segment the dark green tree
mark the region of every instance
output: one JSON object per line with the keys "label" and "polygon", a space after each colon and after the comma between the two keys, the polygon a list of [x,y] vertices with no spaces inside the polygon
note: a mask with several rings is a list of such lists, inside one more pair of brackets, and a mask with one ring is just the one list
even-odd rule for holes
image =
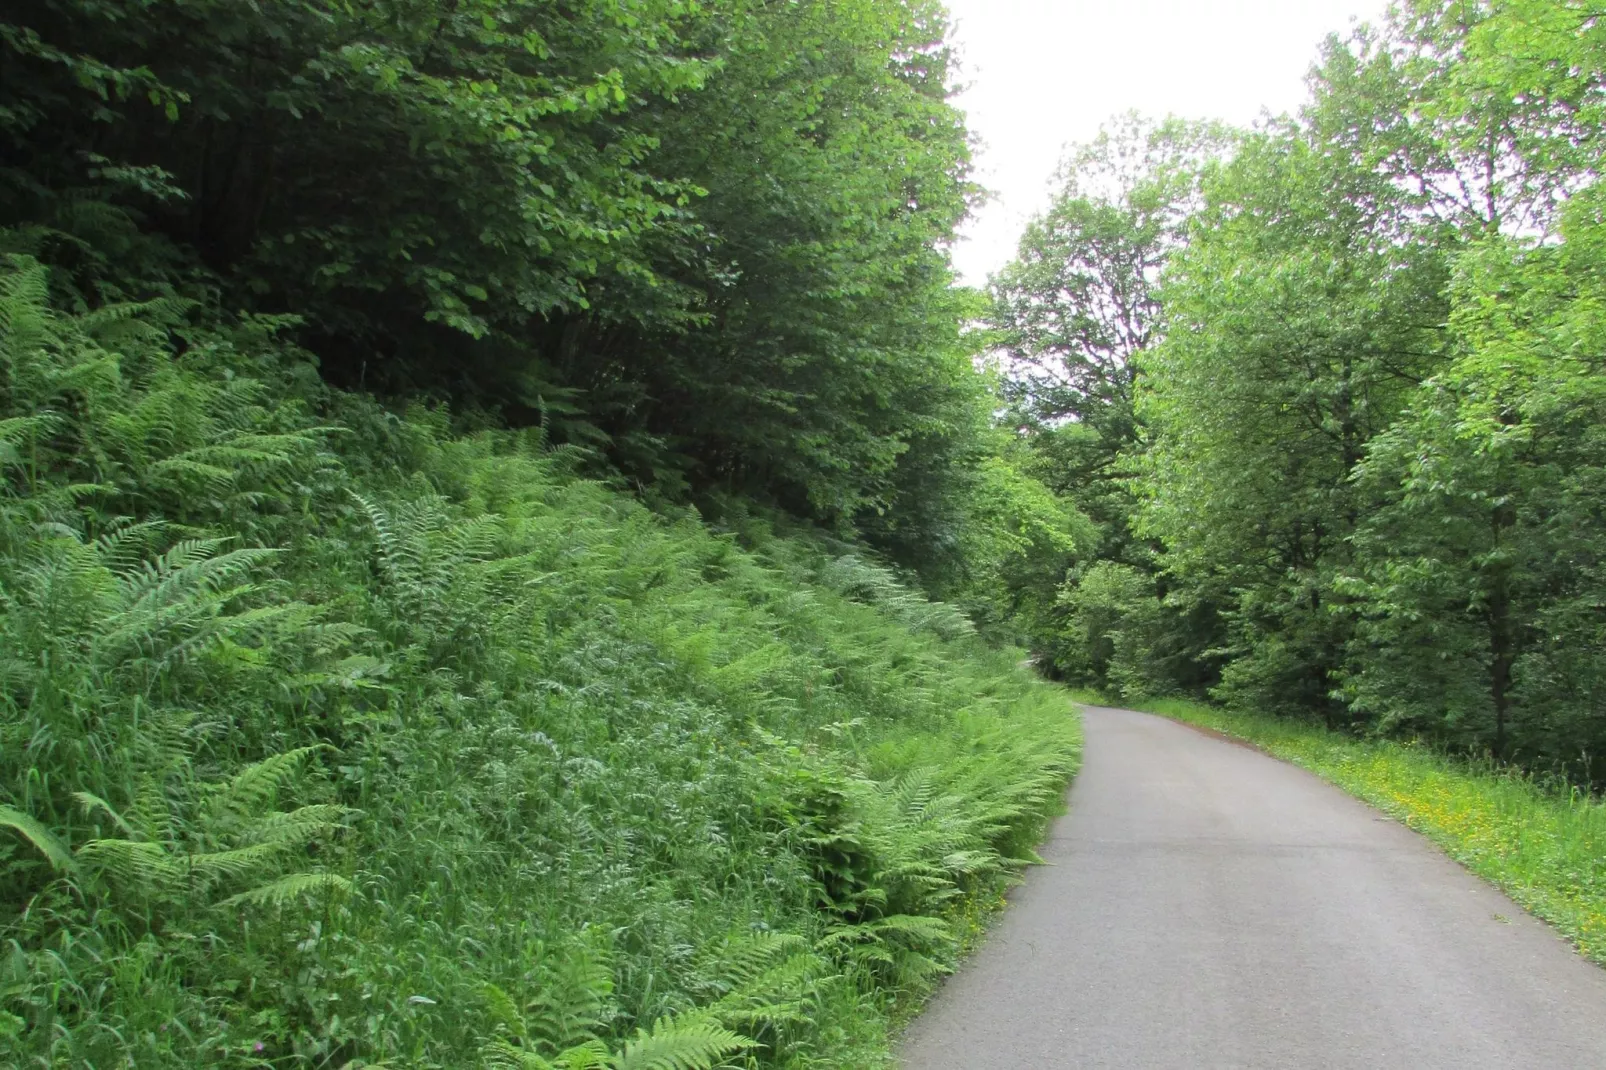
{"label": "dark green tree", "polygon": [[945,248],[973,198],[963,117],[952,105],[946,13],[934,0],[865,0],[768,5],[732,0],[593,0],[557,6],[532,0],[389,0],[357,6],[319,0],[267,9],[217,2],[148,4],[131,0],[31,0],[8,10],[0,39],[0,129],[10,167],[0,176],[0,222],[24,226],[26,249],[69,271],[88,302],[155,287],[261,313],[294,314],[328,381],[396,397],[434,396],[590,449],[654,493],[714,506],[719,494],[756,497],[850,533],[863,520],[905,556],[930,556],[951,532],[929,518],[958,510],[925,497],[963,494],[964,480],[937,480],[942,457],[963,468],[978,454],[976,414],[992,407],[961,330],[968,300],[953,289]]}
{"label": "dark green tree", "polygon": [[1355,707],[1386,729],[1409,731],[1533,766],[1558,767],[1598,783],[1601,773],[1590,761],[1606,741],[1603,713],[1601,526],[1606,480],[1602,425],[1602,256],[1606,243],[1598,178],[1602,35],[1585,11],[1565,3],[1503,3],[1472,11],[1460,5],[1419,5],[1408,27],[1409,40],[1440,63],[1433,106],[1452,129],[1464,131],[1456,150],[1482,157],[1484,235],[1457,258],[1450,319],[1455,360],[1414,394],[1410,409],[1372,448],[1360,476],[1382,502],[1357,535],[1355,572],[1347,581],[1360,622],[1346,690]]}

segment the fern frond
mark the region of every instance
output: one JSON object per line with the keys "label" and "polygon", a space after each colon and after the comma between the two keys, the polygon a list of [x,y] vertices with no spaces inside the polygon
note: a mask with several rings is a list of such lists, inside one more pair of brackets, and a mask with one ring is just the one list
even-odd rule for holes
{"label": "fern frond", "polygon": [[53,412],[45,411],[27,415],[0,420],[0,463],[12,463],[20,459],[15,447],[24,442],[47,436],[60,422],[60,417]]}
{"label": "fern frond", "polygon": [[192,448],[154,463],[147,471],[147,477],[156,480],[183,477],[193,478],[206,485],[222,488],[232,483],[244,470],[281,468],[293,464],[297,458],[319,448],[318,439],[304,434],[268,434],[236,433],[220,441]]}
{"label": "fern frond", "polygon": [[877,937],[892,933],[922,941],[939,942],[951,939],[952,929],[948,922],[940,918],[920,915],[892,915],[875,920],[872,924]]}
{"label": "fern frond", "polygon": [[127,571],[138,567],[152,541],[167,530],[169,525],[160,519],[135,523],[121,522],[95,540],[94,545],[99,559],[106,567],[119,571]]}
{"label": "fern frond", "polygon": [[[554,1063],[532,1052],[499,1038],[488,1043],[481,1051],[487,1070],[560,1070]],[[561,1070],[570,1070],[566,1067]]]}
{"label": "fern frond", "polygon": [[19,364],[24,355],[46,349],[55,340],[58,318],[49,305],[48,273],[44,266],[32,258],[16,254],[7,254],[3,259],[8,270],[0,273],[0,356],[13,365]]}
{"label": "fern frond", "polygon": [[602,1041],[593,1041],[566,1049],[554,1058],[553,1063],[555,1070],[606,1070],[611,1064],[613,1057],[607,1046]]}
{"label": "fern frond", "polygon": [[501,987],[487,982],[482,988],[490,1016],[499,1027],[505,1029],[517,1037],[524,1038],[527,1032],[522,1014],[513,999]]}
{"label": "fern frond", "polygon": [[8,252],[4,257],[9,272],[0,276],[0,295],[7,303],[0,306],[0,332],[11,332],[17,328],[17,319],[24,313],[34,316],[54,316],[49,307],[48,275],[45,267],[32,257]]}
{"label": "fern frond", "polygon": [[358,640],[372,634],[371,629],[352,622],[317,622],[310,622],[298,631],[298,639],[308,645],[314,653],[322,655],[343,649]]}
{"label": "fern frond", "polygon": [[363,690],[385,692],[394,690],[392,685],[384,683],[382,679],[391,669],[390,663],[368,655],[355,655],[341,660],[324,671],[297,674],[285,680],[283,686],[292,691],[330,687],[348,691]]}
{"label": "fern frond", "polygon": [[232,487],[238,475],[234,470],[186,456],[166,458],[150,466],[146,473],[147,479],[154,484],[186,484],[193,488],[204,489],[212,493],[223,493]]}
{"label": "fern frond", "polygon": [[79,791],[73,793],[73,797],[79,804],[86,817],[91,816],[97,811],[105,813],[122,832],[131,837],[137,835],[124,817],[102,798],[90,792]]}
{"label": "fern frond", "polygon": [[222,908],[243,905],[265,905],[278,906],[304,895],[340,893],[349,894],[353,889],[351,882],[345,878],[328,872],[306,872],[286,875],[268,883],[222,900],[217,905]]}
{"label": "fern frond", "polygon": [[391,515],[371,500],[351,490],[351,496],[366,515],[375,532],[378,561],[381,573],[393,584],[404,582],[412,576],[414,570],[409,567],[409,555],[403,540],[398,537]]}
{"label": "fern frond", "polygon": [[719,1061],[728,1056],[755,1046],[754,1042],[701,1016],[657,1019],[649,1031],[639,1031],[610,1062],[614,1070],[713,1070]]}
{"label": "fern frond", "polygon": [[297,777],[313,754],[328,748],[327,744],[316,744],[279,753],[249,766],[237,774],[226,784],[217,789],[216,808],[245,815],[256,811],[270,803],[285,786]]}
{"label": "fern frond", "polygon": [[952,939],[951,926],[941,918],[919,915],[891,915],[863,923],[836,927],[818,942],[817,948],[828,950],[855,943],[884,941],[889,937],[899,937],[903,942],[923,944],[938,944]]}
{"label": "fern frond", "polygon": [[170,860],[173,871],[202,882],[227,882],[242,881],[251,877],[268,864],[277,860],[296,844],[284,841],[268,841],[230,849],[176,856]]}
{"label": "fern frond", "polygon": [[751,978],[705,1008],[706,1013],[727,1026],[736,1024],[750,1028],[808,1021],[811,1007],[824,984],[834,976],[827,973],[825,959],[811,951],[800,950]]}
{"label": "fern frond", "polygon": [[0,827],[10,828],[24,837],[41,852],[56,870],[71,873],[77,868],[72,854],[63,842],[39,821],[24,812],[8,806],[0,806]]}
{"label": "fern frond", "polygon": [[703,972],[719,976],[726,983],[733,987],[745,985],[771,967],[778,959],[806,948],[808,943],[799,935],[766,931],[755,931],[730,938],[712,955],[704,957]]}
{"label": "fern frond", "polygon": [[78,858],[91,864],[118,882],[132,887],[149,888],[165,886],[180,878],[182,871],[169,854],[160,844],[148,841],[112,839],[97,839],[85,843],[77,852]]}
{"label": "fern frond", "polygon": [[501,541],[505,536],[506,525],[501,515],[489,514],[451,526],[444,541],[443,550],[448,558],[458,560],[484,560],[494,556]]}
{"label": "fern frond", "polygon": [[112,303],[75,316],[75,325],[89,337],[103,345],[112,346],[134,342],[158,344],[164,336],[164,326],[175,323],[196,304],[192,299],[165,297],[142,302],[124,302]]}
{"label": "fern frond", "polygon": [[332,804],[313,804],[288,812],[269,813],[255,822],[240,836],[247,843],[274,843],[286,846],[299,846],[322,834],[334,831],[350,813],[345,807]]}
{"label": "fern frond", "polygon": [[542,964],[539,991],[524,1009],[527,1032],[555,1048],[565,1048],[592,1040],[607,1016],[614,985],[605,933],[589,928],[583,934],[584,938],[563,948]]}

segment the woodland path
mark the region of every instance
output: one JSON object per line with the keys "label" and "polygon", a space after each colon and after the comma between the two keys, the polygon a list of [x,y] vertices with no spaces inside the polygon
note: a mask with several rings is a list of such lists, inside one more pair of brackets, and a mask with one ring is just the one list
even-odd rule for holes
{"label": "woodland path", "polygon": [[1052,865],[1034,869],[973,959],[944,986],[904,1038],[904,1070],[1291,1068],[1557,1070],[1606,1068],[1606,973],[1577,956],[1561,938],[1414,833],[1297,767],[1161,718],[1129,711],[1087,709],[1085,762],[1070,795],[1071,812],[1056,824],[1041,854]]}

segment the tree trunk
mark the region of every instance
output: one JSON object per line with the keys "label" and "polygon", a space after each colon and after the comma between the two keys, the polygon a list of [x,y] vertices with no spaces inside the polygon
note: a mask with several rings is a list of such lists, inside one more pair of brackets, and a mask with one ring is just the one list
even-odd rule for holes
{"label": "tree trunk", "polygon": [[1497,758],[1505,758],[1507,725],[1509,713],[1509,692],[1514,654],[1510,623],[1510,608],[1502,579],[1500,592],[1491,602],[1489,612],[1491,661],[1491,695],[1495,719],[1493,752]]}
{"label": "tree trunk", "polygon": [[[1490,691],[1494,714],[1494,737],[1493,750],[1495,757],[1505,759],[1511,677],[1516,651],[1516,645],[1511,612],[1509,562],[1501,561],[1496,564],[1489,588],[1487,615],[1489,632],[1490,668]],[[1505,533],[1515,522],[1514,511],[1510,503],[1506,502],[1496,507],[1491,518],[1493,545],[1497,549],[1503,545]]]}

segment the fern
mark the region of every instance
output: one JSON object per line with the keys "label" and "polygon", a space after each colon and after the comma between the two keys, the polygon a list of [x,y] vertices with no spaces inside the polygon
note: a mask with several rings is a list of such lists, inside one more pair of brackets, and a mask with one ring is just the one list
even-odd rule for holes
{"label": "fern", "polygon": [[[209,802],[202,815],[212,847],[202,850],[186,849],[181,843],[132,838],[101,838],[88,841],[77,850],[77,860],[129,895],[144,898],[165,893],[204,892],[220,885],[246,883],[277,867],[283,857],[314,840],[336,833],[350,813],[340,805],[316,804],[285,812],[262,812],[284,787],[298,777],[315,746],[274,755],[245,769],[229,781],[202,789]],[[278,906],[313,889],[350,891],[347,879],[328,873],[290,872],[223,899],[221,905],[268,904]],[[83,792],[78,794],[86,809],[105,811],[126,834],[138,825],[163,827],[166,823],[124,819],[103,800]]]}
{"label": "fern", "polygon": [[246,767],[226,783],[212,788],[210,810],[215,819],[227,816],[238,818],[252,813],[272,802],[283,788],[301,775],[311,757],[323,748],[315,745],[295,749],[277,754]]}
{"label": "fern", "polygon": [[[545,1070],[870,1065],[882,1008],[920,989],[953,960],[955,922],[989,902],[1030,848],[1075,759],[1062,701],[964,638],[969,623],[848,547],[744,527],[743,538],[713,534],[691,514],[657,515],[605,486],[576,478],[572,449],[556,461],[538,435],[456,435],[444,409],[398,415],[323,387],[261,320],[186,315],[180,354],[169,330],[180,304],[111,306],[88,315],[50,308],[42,268],[14,260],[0,266],[0,792],[0,883],[9,890],[0,974],[0,1048],[31,1064],[192,1066],[210,1061],[391,1060]],[[343,461],[327,455],[310,410],[339,414]]]}
{"label": "fern", "polygon": [[963,612],[949,605],[930,601],[902,582],[891,570],[869,563],[859,555],[850,553],[834,558],[818,571],[818,580],[822,585],[850,598],[875,606],[915,631],[930,631],[945,639],[953,640],[975,635],[975,626]]}
{"label": "fern", "polygon": [[659,1018],[650,1029],[640,1030],[619,1049],[613,1050],[599,1040],[586,1041],[547,1056],[504,1038],[493,1039],[482,1047],[482,1059],[491,1070],[714,1070],[725,1057],[753,1047],[754,1042],[700,1015]]}
{"label": "fern", "polygon": [[334,874],[322,872],[293,873],[221,900],[217,905],[221,907],[231,907],[243,905],[263,905],[282,906],[288,902],[309,895],[320,895],[325,896],[335,893],[350,894],[354,888],[349,880]]}
{"label": "fern", "polygon": [[146,469],[145,478],[154,486],[170,486],[179,492],[224,494],[234,489],[245,474],[265,475],[293,467],[299,458],[318,449],[318,439],[310,433],[292,434],[231,434],[219,441],[199,446],[154,462]]}
{"label": "fern", "polygon": [[542,957],[536,979],[537,991],[523,1010],[526,1034],[554,1048],[570,1048],[592,1040],[612,1013],[611,1002],[614,987],[611,959],[604,934],[594,929],[587,929],[579,939]]}
{"label": "fern", "polygon": [[[116,572],[133,573],[142,567],[154,543],[169,530],[169,525],[160,519],[141,522],[114,522],[110,529],[94,540],[95,556],[103,566]],[[76,533],[66,532],[71,537],[76,538]]]}
{"label": "fern", "polygon": [[[640,1031],[615,1052],[595,1034],[603,1023],[614,985],[603,935],[595,929],[583,931],[581,938],[552,954],[540,947],[539,992],[522,1010],[506,992],[493,984],[485,987],[486,1006],[501,1035],[488,1041],[481,1052],[488,1066],[513,1068],[550,1067],[559,1070],[579,1070],[590,1067],[638,1070],[710,1070],[721,1057],[752,1046],[754,1042],[723,1027],[712,1009],[655,1021],[651,1029]],[[777,942],[762,949],[743,949],[739,970],[751,977],[781,944]]]}
{"label": "fern", "polygon": [[[487,1070],[558,1070],[553,1061],[504,1039],[497,1039],[489,1042],[482,1049],[481,1056]],[[593,1062],[592,1066],[606,1065]],[[606,1055],[605,1047],[600,1053]]]}
{"label": "fern", "polygon": [[75,859],[66,846],[44,825],[29,815],[10,807],[0,805],[0,827],[10,828],[21,835],[36,847],[57,871],[72,873],[77,867]]}
{"label": "fern", "polygon": [[153,894],[170,893],[180,881],[185,871],[162,844],[149,841],[110,839],[97,839],[88,842],[78,849],[77,857],[102,873],[132,897],[148,897]]}
{"label": "fern", "polygon": [[703,1009],[709,1017],[726,1025],[739,1025],[751,1035],[762,1029],[807,1022],[826,983],[832,979],[826,959],[810,948],[806,940],[797,935],[760,931],[729,939],[705,955],[698,972],[709,979],[698,988],[715,996]]}
{"label": "fern", "polygon": [[111,819],[116,827],[130,837],[136,836],[135,830],[128,824],[127,820],[102,798],[90,792],[79,791],[73,793],[74,799],[78,801],[82,810],[86,816],[93,816],[97,813],[103,813]]}
{"label": "fern", "polygon": [[162,343],[166,327],[181,320],[184,314],[195,307],[195,302],[179,298],[160,298],[142,302],[116,302],[85,312],[76,318],[76,327],[100,345],[114,349],[128,345],[153,346]]}
{"label": "fern", "polygon": [[953,949],[954,939],[951,926],[941,918],[921,915],[892,915],[861,923],[836,927],[821,940],[818,946],[824,952],[840,955],[850,964],[884,973],[897,988],[919,985],[933,976],[948,972],[949,968],[941,959]]}
{"label": "fern", "polygon": [[609,1065],[616,1070],[712,1070],[723,1058],[754,1046],[752,1041],[699,1016],[674,1018],[662,1018],[654,1022],[651,1029],[639,1031],[612,1059]]}
{"label": "fern", "polygon": [[60,423],[60,419],[55,413],[41,412],[32,415],[0,419],[0,465],[24,463],[24,457],[20,447],[24,444],[45,437]]}

